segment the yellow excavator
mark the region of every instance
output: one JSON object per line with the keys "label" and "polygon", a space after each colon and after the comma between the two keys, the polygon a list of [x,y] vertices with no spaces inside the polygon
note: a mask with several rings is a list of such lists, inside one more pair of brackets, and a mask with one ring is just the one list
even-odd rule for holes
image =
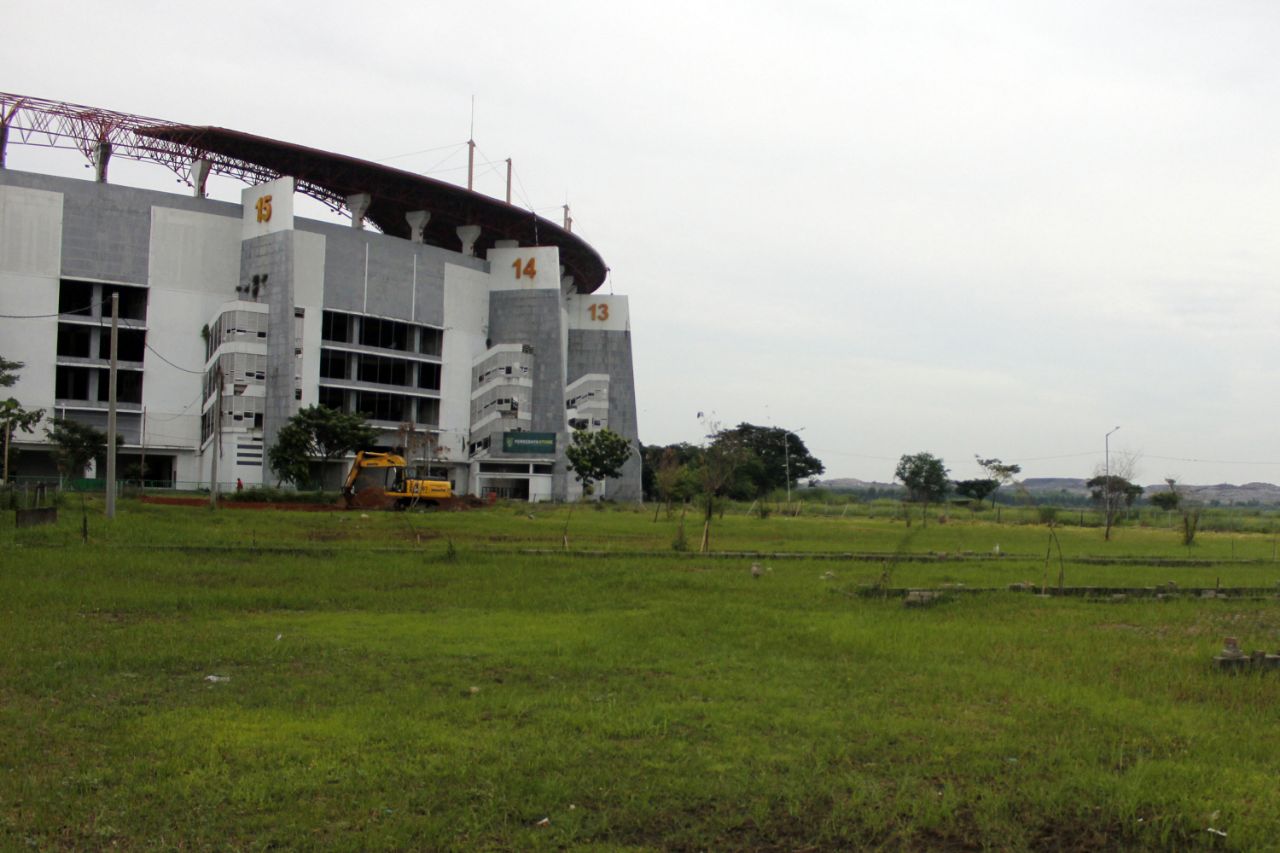
{"label": "yellow excavator", "polygon": [[394,454],[359,451],[343,485],[343,497],[348,508],[405,509],[417,505],[435,506],[452,498],[451,484],[446,480],[411,476],[404,457]]}

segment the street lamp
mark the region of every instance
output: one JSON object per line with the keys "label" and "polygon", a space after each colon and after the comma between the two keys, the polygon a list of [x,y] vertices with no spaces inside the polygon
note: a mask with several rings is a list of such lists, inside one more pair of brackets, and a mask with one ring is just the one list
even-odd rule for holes
{"label": "street lamp", "polygon": [[1118,425],[1104,435],[1104,457],[1105,473],[1109,487],[1110,482],[1109,461],[1109,436],[1121,428]]}

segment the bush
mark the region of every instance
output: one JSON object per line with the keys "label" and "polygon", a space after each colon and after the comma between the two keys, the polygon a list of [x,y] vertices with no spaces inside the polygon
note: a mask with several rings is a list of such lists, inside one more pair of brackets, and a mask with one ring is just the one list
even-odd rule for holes
{"label": "bush", "polygon": [[1058,508],[1051,506],[1042,506],[1038,508],[1038,518],[1041,523],[1049,524],[1057,521]]}

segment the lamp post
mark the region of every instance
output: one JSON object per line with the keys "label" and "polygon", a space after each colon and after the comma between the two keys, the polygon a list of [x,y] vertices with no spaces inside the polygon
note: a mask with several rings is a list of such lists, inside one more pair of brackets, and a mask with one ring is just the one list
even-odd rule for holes
{"label": "lamp post", "polygon": [[1120,425],[1118,425],[1104,435],[1104,456],[1105,474],[1109,481],[1110,474],[1109,469],[1109,436],[1120,429]]}

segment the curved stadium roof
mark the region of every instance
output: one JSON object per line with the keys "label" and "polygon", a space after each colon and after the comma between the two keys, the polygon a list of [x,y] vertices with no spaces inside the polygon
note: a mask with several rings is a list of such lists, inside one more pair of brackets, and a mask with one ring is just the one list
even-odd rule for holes
{"label": "curved stadium roof", "polygon": [[411,231],[404,214],[421,209],[432,213],[423,238],[430,244],[457,250],[462,247],[456,228],[476,224],[482,231],[474,246],[479,255],[500,240],[514,240],[523,245],[553,245],[559,248],[561,262],[578,292],[591,293],[603,285],[608,269],[600,255],[589,244],[566,229],[531,212],[459,186],[357,158],[218,127],[186,125],[80,105],[0,92],[0,168],[5,141],[49,147],[74,147],[92,159],[103,143],[110,143],[109,155],[164,163],[190,184],[193,160],[208,160],[212,172],[256,183],[284,176],[294,177],[298,191],[318,199],[338,211],[347,207],[347,197],[366,192],[372,199],[364,217],[385,234],[408,238]]}
{"label": "curved stadium roof", "polygon": [[528,211],[456,185],[368,161],[223,128],[180,125],[138,128],[141,135],[243,160],[327,191],[331,201],[341,201],[356,193],[368,193],[372,200],[364,217],[385,234],[408,238],[411,232],[405,214],[419,209],[432,213],[424,235],[426,242],[456,250],[462,246],[455,229],[464,225],[479,225],[483,231],[475,246],[478,255],[499,240],[515,240],[524,245],[554,245],[560,248],[560,259],[581,293],[594,292],[604,281],[608,270],[601,256],[582,239],[554,223]]}

